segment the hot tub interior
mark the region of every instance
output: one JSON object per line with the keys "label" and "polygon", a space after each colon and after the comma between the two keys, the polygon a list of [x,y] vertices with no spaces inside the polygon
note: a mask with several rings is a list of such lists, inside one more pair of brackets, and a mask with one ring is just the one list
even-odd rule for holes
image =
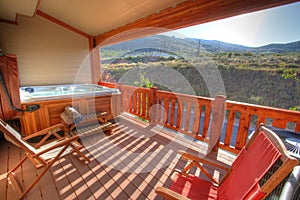
{"label": "hot tub interior", "polygon": [[89,95],[93,94],[97,96],[101,95],[106,94],[118,93],[120,91],[118,89],[105,87],[106,86],[101,86],[94,84],[72,84],[68,85],[59,85],[37,86],[28,86],[22,87],[20,88],[20,92],[21,102],[29,100],[44,98],[50,99],[56,98],[75,95]]}

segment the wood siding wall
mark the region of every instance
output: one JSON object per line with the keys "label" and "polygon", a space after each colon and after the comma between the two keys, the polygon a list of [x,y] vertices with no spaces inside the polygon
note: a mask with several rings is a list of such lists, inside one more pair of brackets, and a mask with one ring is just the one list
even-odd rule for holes
{"label": "wood siding wall", "polygon": [[59,84],[79,82],[84,83],[90,83],[92,80],[90,64],[91,60],[87,57],[89,54],[89,39],[39,16],[32,17],[19,16],[19,26],[4,23],[0,23],[0,47],[4,53],[16,54],[18,61],[21,86],[34,85],[38,85]]}

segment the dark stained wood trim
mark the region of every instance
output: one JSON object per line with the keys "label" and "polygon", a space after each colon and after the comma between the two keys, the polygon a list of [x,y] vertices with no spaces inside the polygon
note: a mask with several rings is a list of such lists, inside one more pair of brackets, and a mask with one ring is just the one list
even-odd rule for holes
{"label": "dark stained wood trim", "polygon": [[90,35],[73,27],[70,25],[66,24],[66,23],[59,20],[39,10],[37,10],[36,13],[36,15],[40,16],[57,24],[64,27],[65,28],[74,32],[84,37],[89,38],[90,36]]}
{"label": "dark stained wood trim", "polygon": [[13,21],[12,20],[0,19],[0,23],[5,23],[9,24],[18,25],[18,24],[17,20]]}
{"label": "dark stained wood trim", "polygon": [[41,2],[41,0],[38,0],[37,4],[36,5],[35,11],[33,16],[34,18],[37,14],[37,12]]}
{"label": "dark stained wood trim", "polygon": [[91,72],[92,82],[96,84],[98,83],[100,78],[101,78],[101,73],[100,56],[100,51],[99,47],[95,46],[95,41],[94,43],[95,38],[91,36],[89,36],[89,48],[90,54],[91,68]]}
{"label": "dark stained wood trim", "polygon": [[95,46],[95,37],[89,36],[89,44],[90,58],[91,72],[92,82],[97,85],[101,78],[101,73],[100,56],[100,51],[99,46]]}
{"label": "dark stained wood trim", "polygon": [[89,38],[89,50],[92,51],[94,47],[94,38],[95,37],[89,36],[88,40]]}
{"label": "dark stained wood trim", "polygon": [[[137,20],[133,22],[96,36],[97,44],[103,46],[141,37],[153,34],[164,32],[168,30],[173,30],[190,26],[204,23],[238,15],[256,11],[279,6],[300,1],[298,0],[249,0],[245,1],[237,0],[189,0],[179,4],[175,7],[171,7],[163,10],[158,13],[151,14],[146,17]],[[116,37],[112,37],[121,33],[123,34]]]}

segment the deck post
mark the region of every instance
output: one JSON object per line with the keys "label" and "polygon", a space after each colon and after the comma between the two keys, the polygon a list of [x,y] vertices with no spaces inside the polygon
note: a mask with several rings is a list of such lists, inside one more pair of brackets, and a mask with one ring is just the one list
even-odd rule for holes
{"label": "deck post", "polygon": [[217,95],[219,96],[216,96],[214,101],[212,103],[212,121],[210,133],[210,140],[212,140],[217,141],[212,149],[213,151],[217,151],[218,149],[218,145],[220,141],[220,137],[221,137],[224,120],[225,114],[225,106],[226,96],[221,95]]}
{"label": "deck post", "polygon": [[90,36],[89,37],[89,43],[90,57],[91,65],[90,63],[91,71],[91,79],[92,83],[97,84],[102,79],[101,74],[100,56],[100,51],[99,46],[96,46],[96,40],[94,37]]}

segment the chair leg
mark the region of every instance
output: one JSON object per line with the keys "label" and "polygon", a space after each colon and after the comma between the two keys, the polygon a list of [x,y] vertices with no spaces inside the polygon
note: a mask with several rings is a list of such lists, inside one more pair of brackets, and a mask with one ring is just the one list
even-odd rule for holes
{"label": "chair leg", "polygon": [[52,162],[49,162],[47,166],[38,176],[31,184],[22,194],[19,199],[23,199],[26,195],[26,194],[30,192],[31,190],[36,184],[45,174],[52,166],[61,156],[63,153],[68,147],[68,145],[66,145],[65,147],[64,145],[64,149],[63,147],[58,154],[54,157],[55,158],[50,161]]}
{"label": "chair leg", "polygon": [[83,162],[79,157],[78,160],[84,163],[85,164],[89,163],[90,161],[90,159],[82,153],[79,149],[74,146],[75,145],[70,144],[70,145],[73,149],[74,153],[75,152],[87,162]]}
{"label": "chair leg", "polygon": [[38,176],[31,184],[21,195],[19,199],[23,199],[26,195],[36,184],[36,183],[40,181],[40,180],[50,168],[54,163],[53,161],[48,165],[47,166],[44,170],[43,170],[41,174],[38,175]]}
{"label": "chair leg", "polygon": [[25,156],[11,169],[8,173],[13,173],[24,161],[28,158],[27,155]]}
{"label": "chair leg", "polygon": [[29,157],[25,156],[8,172],[8,181],[16,195],[17,195],[17,197],[21,195],[23,193],[22,188],[20,184],[16,178],[14,173],[22,164],[22,163]]}
{"label": "chair leg", "polygon": [[8,182],[10,186],[11,184],[11,187],[13,190],[16,196],[17,197],[21,196],[23,192],[22,189],[21,185],[20,184],[17,180],[15,176],[15,174],[16,173],[12,172],[8,174]]}

